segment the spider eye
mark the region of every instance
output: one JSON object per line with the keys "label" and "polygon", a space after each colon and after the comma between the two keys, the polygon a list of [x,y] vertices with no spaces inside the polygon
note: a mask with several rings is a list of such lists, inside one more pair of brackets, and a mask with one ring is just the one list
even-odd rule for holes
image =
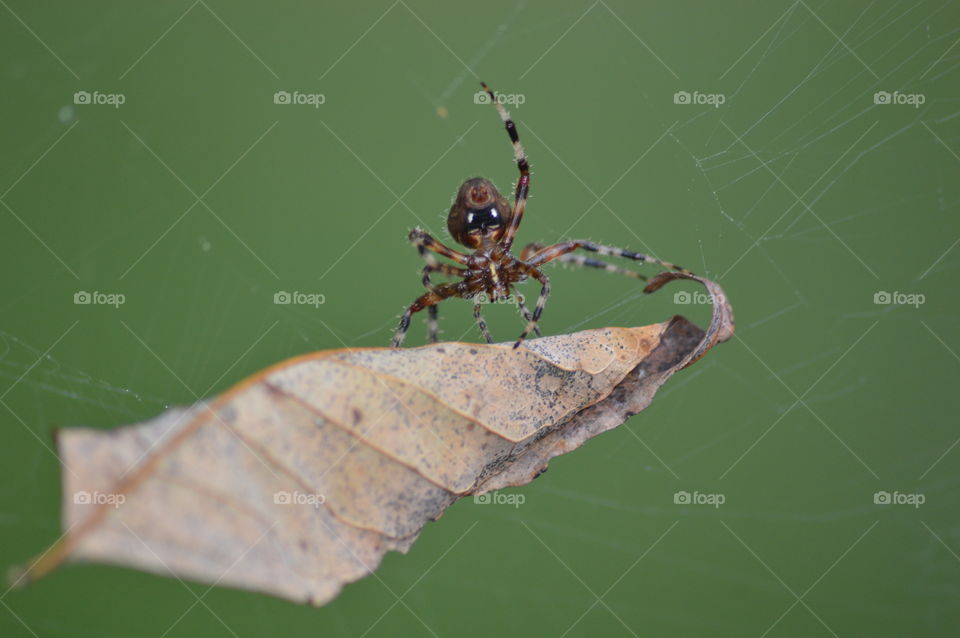
{"label": "spider eye", "polygon": [[469,209],[466,214],[465,221],[466,233],[472,233],[477,232],[484,233],[488,230],[493,230],[497,229],[501,226],[502,218],[501,214],[495,204],[482,208]]}

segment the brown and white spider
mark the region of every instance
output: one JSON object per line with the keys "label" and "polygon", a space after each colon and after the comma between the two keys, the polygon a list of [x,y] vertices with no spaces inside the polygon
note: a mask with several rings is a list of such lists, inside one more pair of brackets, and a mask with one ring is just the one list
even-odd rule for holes
{"label": "brown and white spider", "polygon": [[[684,272],[683,268],[640,253],[581,240],[563,242],[548,246],[530,244],[522,250],[519,259],[509,252],[523,215],[530,182],[529,166],[514,123],[491,89],[481,83],[504,123],[512,143],[516,162],[520,172],[512,208],[489,179],[478,177],[467,180],[460,187],[447,217],[447,227],[454,240],[473,251],[470,255],[449,248],[418,227],[412,230],[408,237],[426,262],[422,272],[422,282],[428,291],[413,302],[403,314],[391,344],[395,348],[403,342],[413,314],[424,309],[429,311],[428,328],[430,342],[438,341],[437,304],[449,298],[474,299],[474,317],[486,342],[494,342],[480,311],[484,297],[491,302],[510,300],[514,284],[533,278],[543,286],[532,315],[519,295],[512,295],[527,323],[513,347],[517,348],[532,331],[539,335],[538,322],[550,292],[550,279],[538,268],[551,261],[557,260],[582,266],[593,267],[645,280],[639,273],[588,257],[569,254],[578,249],[645,262]],[[457,278],[461,281],[433,285],[431,280],[432,272]],[[448,258],[464,267],[439,262],[432,253]]]}

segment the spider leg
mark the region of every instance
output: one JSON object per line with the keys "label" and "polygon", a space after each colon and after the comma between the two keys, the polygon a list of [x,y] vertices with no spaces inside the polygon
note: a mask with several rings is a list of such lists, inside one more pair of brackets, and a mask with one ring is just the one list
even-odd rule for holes
{"label": "spider leg", "polygon": [[[529,323],[532,319],[532,314],[525,304],[525,300],[522,294],[516,293],[515,298],[518,308],[523,318]],[[534,332],[538,337],[542,336],[539,326],[535,325],[534,328]]]}
{"label": "spider leg", "polygon": [[[540,249],[531,255],[526,261],[530,266],[537,267],[566,255],[578,249],[582,249],[604,255],[616,256],[638,261],[657,264],[666,268],[682,272],[689,273],[686,269],[674,264],[643,254],[619,248],[611,247],[584,240],[571,241],[559,243]],[[591,260],[597,263],[596,267],[602,267],[606,268],[606,264],[597,260]],[[585,260],[581,265],[594,266]]]}
{"label": "spider leg", "polygon": [[429,263],[436,260],[426,251],[431,251],[466,266],[468,257],[462,253],[446,246],[421,229],[416,227],[409,232],[408,238],[418,250],[422,257]]}
{"label": "spider leg", "polygon": [[517,341],[514,343],[513,348],[516,349],[530,333],[538,328],[538,322],[550,293],[550,282],[548,277],[535,267],[523,264],[521,266],[527,275],[531,276],[541,283],[542,287],[535,307],[531,317],[528,321],[526,326]]}
{"label": "spider leg", "polygon": [[[422,255],[426,262],[421,272],[423,285],[427,290],[432,291],[436,289],[431,280],[431,273],[436,272],[446,276],[457,277],[462,277],[466,270],[451,265],[439,262],[435,259],[431,253],[423,251]],[[428,338],[430,343],[436,343],[439,339],[438,316],[438,309],[436,305],[428,306]]]}
{"label": "spider leg", "polygon": [[403,315],[391,343],[391,347],[399,347],[402,343],[409,328],[412,315],[426,308],[433,307],[440,302],[448,298],[456,296],[462,296],[465,290],[461,282],[439,285],[416,299],[406,310]]}
{"label": "spider leg", "polygon": [[428,306],[428,339],[430,343],[437,343],[439,340],[438,307],[437,305]]}
{"label": "spider leg", "polygon": [[[635,271],[620,267],[610,263],[581,255],[569,254],[562,254],[554,260],[579,266],[602,269],[608,272],[614,273],[646,281],[647,277]],[[521,253],[521,259],[528,261],[530,257],[543,248],[542,244],[531,243],[525,247]]]}
{"label": "spider leg", "polygon": [[[422,283],[427,290],[433,291],[435,287],[432,282],[430,275],[434,272],[438,272],[443,275],[457,277],[463,277],[464,270],[444,263],[437,262],[429,252],[423,255],[427,262],[422,269]],[[435,343],[439,340],[438,317],[438,308],[435,304],[427,308],[428,312],[428,338],[430,343]]]}
{"label": "spider leg", "polygon": [[486,322],[481,313],[482,303],[482,297],[478,295],[474,301],[474,317],[484,339],[488,344],[493,343],[493,339],[488,329]]}
{"label": "spider leg", "polygon": [[520,254],[520,260],[525,262],[529,262],[531,257],[539,251],[543,249],[545,246],[543,243],[533,242],[526,245],[522,250]]}
{"label": "spider leg", "polygon": [[463,277],[466,271],[463,269],[450,265],[437,262],[427,253],[428,262],[423,268],[421,272],[422,276],[422,282],[425,288],[431,291],[434,287],[431,281],[431,273],[437,272],[444,276],[459,277]]}
{"label": "spider leg", "polygon": [[529,189],[530,177],[529,165],[523,148],[519,140],[519,136],[515,124],[506,110],[497,99],[495,94],[485,83],[481,82],[482,87],[486,91],[504,123],[513,146],[515,159],[520,173],[520,177],[516,186],[514,205],[510,223],[499,242],[507,251],[511,246],[522,218]]}

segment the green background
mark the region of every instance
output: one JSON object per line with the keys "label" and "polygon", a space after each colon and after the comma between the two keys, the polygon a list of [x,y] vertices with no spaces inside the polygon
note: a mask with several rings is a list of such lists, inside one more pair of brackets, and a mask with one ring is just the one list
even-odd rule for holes
{"label": "green background", "polygon": [[[483,174],[508,191],[516,174],[506,136],[491,106],[473,103],[479,78],[525,102],[512,110],[533,168],[531,196],[518,243],[581,238],[648,251],[721,281],[737,312],[738,336],[668,383],[648,410],[564,458],[527,488],[521,508],[458,502],[405,555],[389,554],[376,575],[348,586],[335,602],[318,610],[265,596],[98,565],[73,566],[0,598],[2,636],[147,636],[638,635],[953,635],[960,621],[960,458],[956,388],[960,373],[957,294],[960,151],[960,11],[948,2],[509,2],[230,3],[221,1],[0,3],[0,373],[1,565],[21,563],[58,537],[59,475],[50,432],[63,424],[117,427],[218,392],[270,363],[316,349],[386,345],[402,308],[420,293],[418,258],[405,236],[417,224],[447,240],[443,217],[461,180]],[[676,303],[679,285],[645,298],[634,280],[555,267],[554,290],[541,326],[548,335],[607,325],[644,325],[681,313],[703,323],[708,306]],[[468,305],[453,300],[440,308],[445,338],[477,340]],[[523,325],[508,306],[486,312],[495,337],[512,340]],[[77,291],[125,294],[121,307],[73,304]],[[323,294],[321,307],[273,304],[279,290]],[[124,94],[123,106],[72,104],[75,91]],[[321,107],[273,103],[280,90],[325,95]],[[724,495],[723,506],[673,504],[677,491]],[[724,95],[722,106],[674,103],[677,91]],[[923,495],[921,506],[873,503],[880,491]],[[923,305],[874,303],[880,291],[923,295]],[[874,104],[877,91],[923,96],[924,104]],[[423,343],[425,325],[416,317],[407,345]]]}

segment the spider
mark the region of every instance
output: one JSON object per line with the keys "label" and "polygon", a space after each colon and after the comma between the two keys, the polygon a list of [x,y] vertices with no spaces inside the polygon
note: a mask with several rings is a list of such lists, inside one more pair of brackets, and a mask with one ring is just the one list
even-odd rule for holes
{"label": "spider", "polygon": [[[569,254],[577,249],[644,262],[683,272],[689,272],[679,266],[640,253],[581,240],[568,241],[546,246],[535,243],[527,245],[516,258],[510,251],[523,216],[530,183],[530,170],[515,124],[492,90],[482,81],[481,86],[500,115],[513,146],[514,157],[520,173],[512,208],[490,180],[480,177],[468,179],[460,186],[447,218],[447,227],[452,238],[472,251],[468,254],[449,248],[418,227],[410,231],[409,238],[426,263],[422,270],[422,283],[428,292],[417,298],[405,311],[392,341],[392,348],[402,344],[414,313],[427,309],[429,338],[432,343],[438,341],[438,303],[450,298],[474,299],[474,319],[486,342],[494,342],[481,312],[482,301],[501,302],[513,299],[526,322],[525,328],[512,347],[517,348],[532,331],[540,337],[538,323],[550,292],[550,280],[539,268],[554,260],[605,270],[643,280],[647,279],[637,272],[582,255]],[[529,278],[537,280],[542,287],[532,314],[527,308],[521,295],[512,295],[514,285]],[[431,279],[433,273],[459,278],[459,281],[434,285]],[[460,266],[439,262],[433,254],[451,259]]]}

